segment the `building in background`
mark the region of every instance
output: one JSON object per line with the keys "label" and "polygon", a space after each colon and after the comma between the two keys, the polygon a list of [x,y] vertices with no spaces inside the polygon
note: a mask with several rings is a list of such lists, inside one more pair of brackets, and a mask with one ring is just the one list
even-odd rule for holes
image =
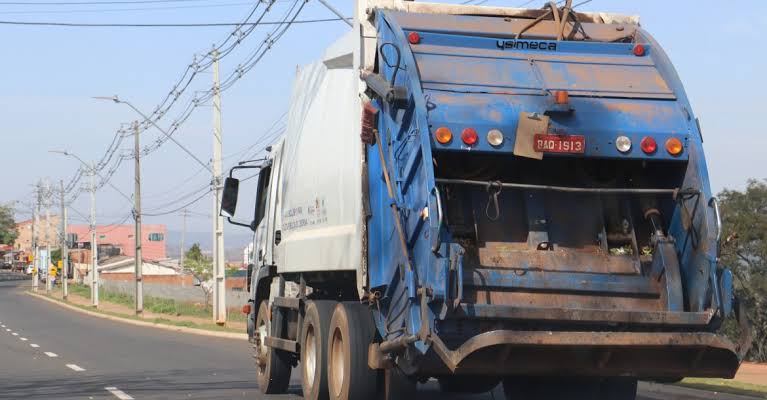
{"label": "building in background", "polygon": [[[60,220],[58,215],[50,215],[50,225],[46,224],[45,216],[41,215],[38,223],[35,227],[37,233],[39,246],[44,246],[48,244],[54,248],[59,246],[58,237]],[[29,254],[32,252],[32,235],[33,219],[16,222],[16,229],[18,236],[14,243],[14,251]],[[48,236],[48,240],[46,243],[46,228],[49,227]]]}
{"label": "building in background", "polygon": [[[114,256],[123,255],[133,257],[135,253],[135,225],[111,225],[109,226],[97,226],[96,231],[99,250],[103,255]],[[151,225],[143,224],[142,229],[142,238],[141,242],[144,260],[163,260],[167,258],[166,251],[166,240],[167,230],[165,224],[155,224]],[[69,225],[68,232],[76,235],[77,248],[91,248],[90,226],[86,225]]]}

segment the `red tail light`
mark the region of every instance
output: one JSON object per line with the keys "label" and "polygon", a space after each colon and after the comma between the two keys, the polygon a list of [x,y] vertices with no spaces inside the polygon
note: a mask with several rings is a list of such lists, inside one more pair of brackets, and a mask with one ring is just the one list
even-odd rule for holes
{"label": "red tail light", "polygon": [[476,130],[472,128],[466,128],[462,131],[461,136],[461,138],[463,142],[467,145],[471,146],[477,143],[478,139],[478,136]]}
{"label": "red tail light", "polygon": [[415,32],[410,32],[408,35],[408,41],[412,44],[419,44],[421,39],[419,33]]}
{"label": "red tail light", "polygon": [[242,306],[242,310],[243,314],[249,315],[251,311],[251,304],[249,303]]}
{"label": "red tail light", "polygon": [[653,154],[657,149],[657,144],[654,138],[647,136],[641,140],[640,145],[641,148],[644,153],[649,154]]}
{"label": "red tail light", "polygon": [[636,56],[643,56],[645,53],[645,47],[641,44],[636,44],[633,48],[633,54]]}

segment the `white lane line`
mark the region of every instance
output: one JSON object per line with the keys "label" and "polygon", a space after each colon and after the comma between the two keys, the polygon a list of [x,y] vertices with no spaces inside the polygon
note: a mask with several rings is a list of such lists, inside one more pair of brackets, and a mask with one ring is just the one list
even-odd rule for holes
{"label": "white lane line", "polygon": [[59,356],[55,353],[51,352],[44,352],[44,354],[51,358],[54,358]]}
{"label": "white lane line", "polygon": [[18,333],[14,332],[11,334],[14,336],[18,336]]}
{"label": "white lane line", "polygon": [[7,333],[8,332],[11,332],[11,329],[6,328]]}
{"label": "white lane line", "polygon": [[119,399],[122,400],[133,400],[134,398],[124,392],[120,390],[115,387],[106,387],[104,388]]}
{"label": "white lane line", "polygon": [[33,343],[29,345],[32,347],[35,348],[39,348],[39,345]]}
{"label": "white lane line", "polygon": [[66,364],[67,367],[77,372],[81,372],[86,370],[85,369],[75,364]]}
{"label": "white lane line", "polygon": [[23,341],[27,341],[28,339],[24,337],[21,337],[20,340]]}

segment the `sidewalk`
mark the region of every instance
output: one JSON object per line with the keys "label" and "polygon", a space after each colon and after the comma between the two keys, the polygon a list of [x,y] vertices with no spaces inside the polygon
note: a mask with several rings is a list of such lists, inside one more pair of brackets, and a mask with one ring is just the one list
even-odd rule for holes
{"label": "sidewalk", "polygon": [[[149,312],[145,310],[141,319],[150,322],[179,326],[191,327],[200,329],[231,332],[244,333],[246,329],[246,323],[239,321],[228,321],[225,327],[221,327],[214,324],[211,318],[204,318],[193,316]],[[131,319],[137,319],[134,308],[121,304],[114,303],[100,299],[98,310],[92,307],[90,298],[85,297],[70,291],[66,303],[93,311]],[[57,287],[48,294],[46,294],[43,286],[35,294],[47,296],[62,302],[62,292],[61,287]],[[35,293],[32,289],[30,292]]]}

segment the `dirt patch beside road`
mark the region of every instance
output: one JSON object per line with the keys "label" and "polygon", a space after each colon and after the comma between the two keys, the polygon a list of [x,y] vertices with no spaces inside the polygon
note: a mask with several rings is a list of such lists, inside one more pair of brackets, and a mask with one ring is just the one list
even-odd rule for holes
{"label": "dirt patch beside road", "polygon": [[743,362],[734,379],[743,382],[767,386],[767,364]]}

